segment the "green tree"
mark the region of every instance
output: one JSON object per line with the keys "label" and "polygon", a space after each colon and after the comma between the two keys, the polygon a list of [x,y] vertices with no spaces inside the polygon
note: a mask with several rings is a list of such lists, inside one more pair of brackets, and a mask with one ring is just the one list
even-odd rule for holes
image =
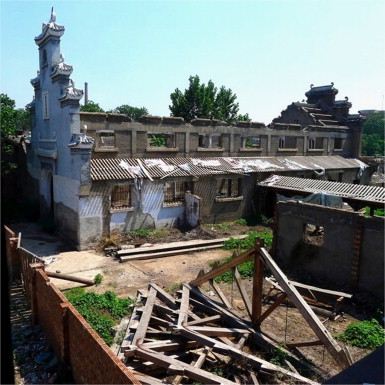
{"label": "green tree", "polygon": [[118,107],[117,107],[113,110],[110,112],[117,113],[126,115],[129,117],[134,121],[139,121],[142,116],[144,115],[148,115],[149,113],[147,109],[148,108],[142,107],[140,108],[127,105],[122,105]]}
{"label": "green tree", "polygon": [[369,115],[364,123],[363,127],[362,146],[362,154],[369,156],[384,156],[384,145],[385,115],[383,112],[377,112]]}
{"label": "green tree", "polygon": [[89,100],[87,104],[83,105],[80,107],[80,111],[85,112],[96,112],[101,113],[105,112],[99,105],[99,104]]}
{"label": "green tree", "polygon": [[248,115],[238,115],[239,105],[236,101],[237,97],[231,89],[227,89],[223,86],[218,90],[210,79],[207,84],[201,83],[198,75],[189,77],[189,87],[183,92],[177,88],[170,96],[172,104],[169,107],[172,116],[184,117],[185,121],[189,122],[193,119],[198,118],[217,119],[232,123],[240,118],[243,120],[249,119]]}
{"label": "green tree", "polygon": [[0,96],[0,101],[1,137],[3,139],[12,136],[16,134],[17,126],[16,121],[17,123],[17,112],[15,109],[15,101],[8,97],[8,95],[2,93]]}

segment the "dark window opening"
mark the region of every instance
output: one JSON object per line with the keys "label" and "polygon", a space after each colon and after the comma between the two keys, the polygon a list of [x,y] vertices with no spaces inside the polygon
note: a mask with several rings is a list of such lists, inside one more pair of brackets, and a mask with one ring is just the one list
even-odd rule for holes
{"label": "dark window opening", "polygon": [[124,209],[132,207],[131,196],[131,185],[116,185],[112,187],[111,194],[111,208],[114,209]]}
{"label": "dark window opening", "polygon": [[285,148],[285,137],[280,137],[278,143],[278,148]]}
{"label": "dark window opening", "polygon": [[188,191],[193,194],[193,183],[188,181],[169,181],[164,184],[164,203],[168,203],[183,202],[185,199],[185,192]]}
{"label": "dark window opening", "polygon": [[216,197],[219,198],[232,198],[241,196],[241,180],[240,178],[236,179],[232,179],[228,178],[230,179],[222,179],[218,185]]}
{"label": "dark window opening", "polygon": [[322,226],[310,224],[304,224],[303,237],[303,241],[308,244],[316,246],[323,246],[324,242],[324,229]]}
{"label": "dark window opening", "polygon": [[98,139],[97,144],[99,148],[106,149],[113,149],[116,147],[115,134],[114,132],[99,132],[98,135]]}
{"label": "dark window opening", "polygon": [[335,138],[334,141],[334,149],[337,150],[342,150],[342,139],[340,138]]}

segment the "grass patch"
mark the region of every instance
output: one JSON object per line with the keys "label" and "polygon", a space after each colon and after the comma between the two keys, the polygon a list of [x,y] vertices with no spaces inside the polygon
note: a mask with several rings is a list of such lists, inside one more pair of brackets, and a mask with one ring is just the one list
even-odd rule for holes
{"label": "grass patch", "polygon": [[378,322],[377,320],[373,319],[372,320],[368,320],[356,322],[349,325],[345,331],[337,336],[337,338],[344,342],[348,343],[353,346],[369,349],[373,350],[385,343],[385,337],[384,330]]}
{"label": "grass patch", "polygon": [[92,327],[106,343],[108,345],[112,344],[115,333],[114,326],[118,324],[121,318],[130,314],[131,310],[130,306],[133,302],[129,298],[125,299],[119,299],[113,291],[107,291],[103,294],[98,294],[91,291],[85,292],[85,288],[74,288],[64,293],[67,298],[75,307],[79,312]]}
{"label": "grass patch", "polygon": [[[383,209],[376,209],[378,210],[374,210],[373,214],[376,216],[384,216],[385,214],[385,210]],[[370,216],[370,207],[365,207],[365,213],[364,211],[365,216]]]}

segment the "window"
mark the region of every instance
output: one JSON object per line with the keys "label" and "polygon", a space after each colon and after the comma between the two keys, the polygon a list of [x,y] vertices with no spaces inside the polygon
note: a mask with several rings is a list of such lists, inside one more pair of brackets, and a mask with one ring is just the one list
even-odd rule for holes
{"label": "window", "polygon": [[199,135],[199,140],[198,145],[200,148],[221,149],[223,146],[223,139],[221,135],[200,134]]}
{"label": "window", "polygon": [[100,149],[116,149],[115,132],[113,131],[109,131],[105,130],[107,131],[99,131],[97,134],[97,147]]}
{"label": "window", "polygon": [[285,138],[286,137],[282,136],[280,138],[279,136],[278,147],[279,148],[285,148]]}
{"label": "window", "polygon": [[309,138],[309,149],[315,149],[316,147],[316,139],[314,138]]}
{"label": "window", "polygon": [[323,246],[324,242],[324,229],[322,226],[310,224],[304,224],[303,238],[303,242],[310,245],[319,246]]}
{"label": "window", "polygon": [[219,198],[233,198],[241,196],[241,180],[240,178],[236,179],[226,178],[228,179],[224,179],[220,180],[217,190],[216,197]]}
{"label": "window", "polygon": [[340,138],[335,138],[334,141],[334,149],[337,150],[342,150],[342,139]]}
{"label": "window", "polygon": [[111,194],[111,209],[116,210],[122,210],[127,209],[132,207],[131,196],[131,185],[126,184],[124,185],[116,185],[112,187]]}
{"label": "window", "polygon": [[147,135],[148,143],[149,147],[160,147],[171,148],[175,148],[175,134],[165,133],[152,133]]}
{"label": "window", "polygon": [[193,186],[192,182],[186,181],[167,181],[164,185],[164,203],[167,204],[171,204],[179,202],[183,202],[185,198],[185,192],[189,190],[192,194],[193,192]]}
{"label": "window", "polygon": [[48,91],[44,91],[42,94],[43,98],[43,119],[49,119],[49,112]]}
{"label": "window", "polygon": [[242,148],[251,148],[249,149],[256,148],[260,148],[260,137],[258,136],[251,136],[247,137],[243,137],[242,140]]}

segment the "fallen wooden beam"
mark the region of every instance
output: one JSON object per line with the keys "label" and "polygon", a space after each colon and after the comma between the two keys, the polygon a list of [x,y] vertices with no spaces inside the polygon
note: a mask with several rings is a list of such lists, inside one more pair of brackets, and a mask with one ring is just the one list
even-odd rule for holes
{"label": "fallen wooden beam", "polygon": [[228,328],[220,327],[198,326],[188,326],[189,330],[192,330],[200,333],[207,336],[215,336],[220,337],[218,336],[225,337],[242,335],[246,333],[250,334],[250,332],[246,329]]}
{"label": "fallen wooden beam", "polygon": [[187,322],[187,325],[190,326],[198,325],[209,322],[216,321],[220,320],[222,317],[221,315],[215,315],[213,316],[207,317],[199,319],[193,321]]}
{"label": "fallen wooden beam", "polygon": [[158,252],[154,251],[153,253],[141,254],[129,256],[121,256],[119,262],[123,263],[124,262],[157,258],[161,258],[180,254],[184,254],[192,252],[199,251],[207,249],[215,249],[221,247],[221,245],[216,244],[218,245],[210,245],[191,248],[173,250],[161,252]]}
{"label": "fallen wooden beam", "polygon": [[251,320],[252,314],[252,304],[250,299],[242,282],[242,280],[237,268],[235,267],[234,266],[233,271],[234,278],[238,287],[242,299],[245,305],[248,314]]}
{"label": "fallen wooden beam", "polygon": [[336,361],[340,365],[345,368],[352,364],[345,352],[337,343],[309,306],[294,286],[288,279],[268,253],[265,248],[259,248],[259,254],[273,274],[279,285],[280,285],[291,301],[297,308],[317,336],[324,344],[326,348]]}
{"label": "fallen wooden beam", "polygon": [[219,286],[215,281],[214,279],[210,279],[209,282],[213,289],[226,307],[230,309],[232,309],[232,305],[231,304],[227,299],[227,298],[222,291]]}
{"label": "fallen wooden beam", "polygon": [[198,286],[206,282],[210,279],[214,278],[238,265],[251,259],[254,253],[254,248],[243,253],[238,256],[233,257],[232,259],[225,263],[219,266],[204,274],[199,276],[189,283],[193,286]]}
{"label": "fallen wooden beam", "polygon": [[94,285],[94,280],[91,280],[74,276],[60,273],[45,271],[46,275],[50,277],[65,280],[80,283],[82,283],[86,285]]}

